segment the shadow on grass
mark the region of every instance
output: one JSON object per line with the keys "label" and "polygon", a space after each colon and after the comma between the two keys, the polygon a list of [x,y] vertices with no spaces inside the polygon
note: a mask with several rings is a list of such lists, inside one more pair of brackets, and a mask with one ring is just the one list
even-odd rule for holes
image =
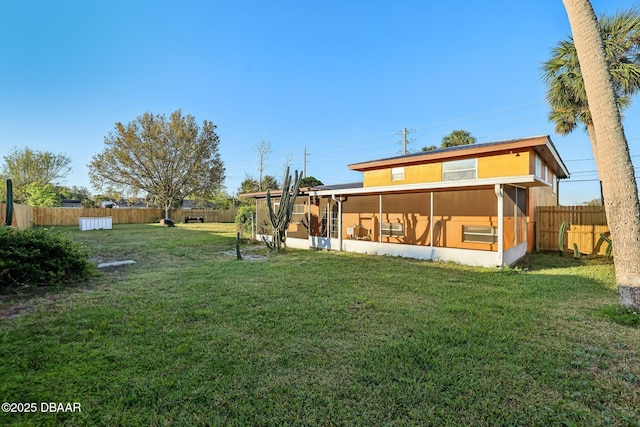
{"label": "shadow on grass", "polygon": [[579,258],[576,258],[571,254],[567,252],[561,256],[556,252],[537,252],[533,253],[529,253],[521,260],[517,263],[514,267],[530,270],[534,270],[558,268],[562,268],[597,265],[613,265],[613,259],[598,255],[583,255]]}

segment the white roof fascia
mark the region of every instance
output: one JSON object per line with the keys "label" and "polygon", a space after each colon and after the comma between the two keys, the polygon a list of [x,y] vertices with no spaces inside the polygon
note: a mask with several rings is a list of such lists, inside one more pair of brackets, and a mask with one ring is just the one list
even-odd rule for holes
{"label": "white roof fascia", "polygon": [[550,141],[549,138],[545,146],[547,147],[557,163],[561,168],[567,177],[571,176],[568,170],[561,159],[555,147]]}
{"label": "white roof fascia", "polygon": [[540,180],[533,175],[526,175],[522,176],[517,176],[466,180],[452,181],[409,184],[384,186],[340,189],[310,191],[308,195],[315,196],[348,195],[353,194],[367,194],[371,193],[375,194],[391,192],[406,191],[447,189],[493,185],[498,184],[511,184],[515,185],[519,184],[538,183],[548,185],[550,184]]}

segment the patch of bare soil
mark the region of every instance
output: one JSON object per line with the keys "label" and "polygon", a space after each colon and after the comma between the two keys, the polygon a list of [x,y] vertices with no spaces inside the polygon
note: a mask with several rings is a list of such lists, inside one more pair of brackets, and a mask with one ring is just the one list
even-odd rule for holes
{"label": "patch of bare soil", "polygon": [[17,304],[9,307],[0,308],[0,319],[12,319],[21,315],[26,314],[32,311],[33,306],[29,304]]}

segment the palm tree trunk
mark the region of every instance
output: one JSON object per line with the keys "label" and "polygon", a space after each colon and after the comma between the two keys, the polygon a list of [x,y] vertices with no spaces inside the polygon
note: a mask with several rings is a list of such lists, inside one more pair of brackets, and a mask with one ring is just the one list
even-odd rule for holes
{"label": "palm tree trunk", "polygon": [[620,305],[632,309],[640,309],[640,204],[633,167],[616,100],[612,78],[606,63],[604,47],[596,17],[589,0],[563,0],[569,19],[583,77],[597,142],[595,155],[603,189],[607,219],[613,241],[615,253],[614,262]]}
{"label": "palm tree trunk", "polygon": [[599,162],[597,147],[597,142],[596,138],[595,129],[592,121],[589,121],[586,126],[587,132],[591,145],[593,153],[595,163],[598,174],[601,168]]}

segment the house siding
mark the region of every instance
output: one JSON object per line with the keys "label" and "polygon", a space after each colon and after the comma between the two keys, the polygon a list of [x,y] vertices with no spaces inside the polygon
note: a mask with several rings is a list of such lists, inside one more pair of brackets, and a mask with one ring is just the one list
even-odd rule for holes
{"label": "house siding", "polygon": [[478,158],[478,169],[477,176],[479,179],[486,178],[492,178],[512,176],[522,176],[531,174],[530,163],[530,152],[526,151],[525,152],[497,155]]}
{"label": "house siding", "polygon": [[[531,151],[522,150],[518,152],[480,157],[477,160],[477,179],[532,175],[535,167],[535,154]],[[404,179],[400,181],[392,180],[392,167],[363,171],[363,180],[365,188],[403,184],[411,184],[435,182],[442,182],[442,162],[404,166]]]}
{"label": "house siding", "polygon": [[442,180],[442,163],[431,163],[427,164],[404,166],[404,180],[400,181],[392,181],[391,176],[391,168],[387,168],[367,171],[363,172],[363,184],[365,188],[370,187],[396,185],[400,183],[404,184],[408,184],[432,182],[438,182]]}

